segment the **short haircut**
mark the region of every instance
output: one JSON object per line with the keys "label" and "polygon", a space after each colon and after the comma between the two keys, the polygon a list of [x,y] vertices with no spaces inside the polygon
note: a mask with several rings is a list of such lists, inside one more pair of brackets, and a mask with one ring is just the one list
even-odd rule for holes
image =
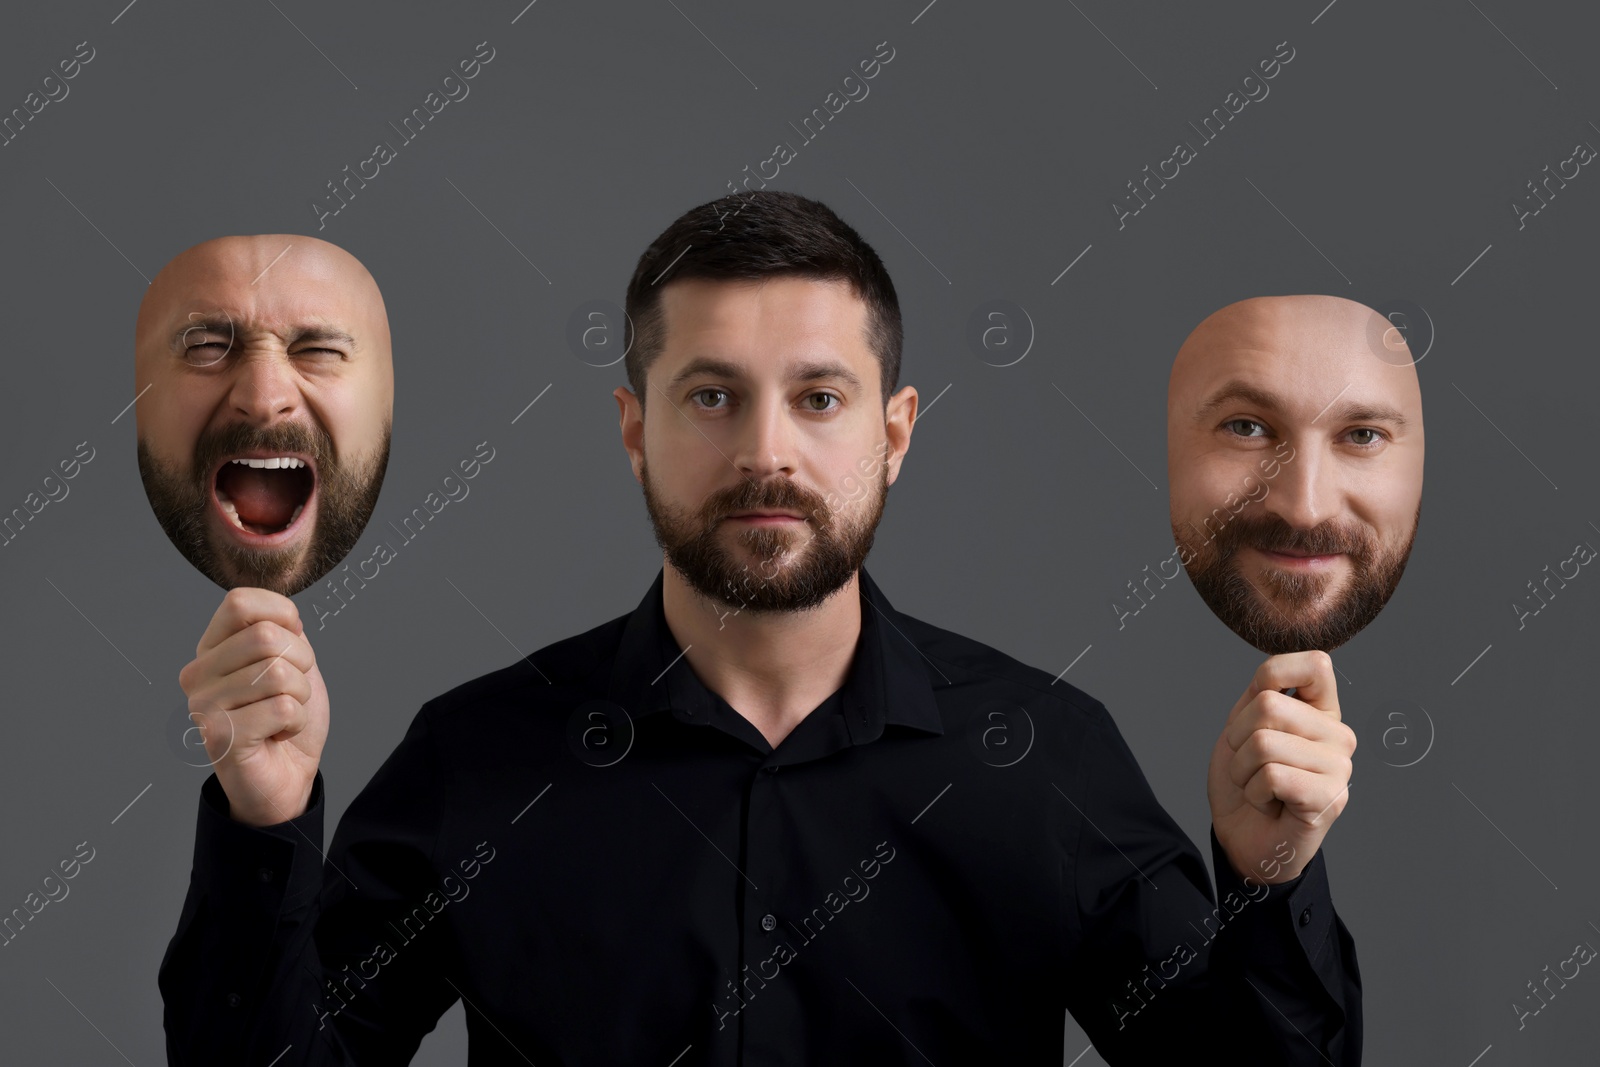
{"label": "short haircut", "polygon": [[640,258],[626,291],[627,322],[625,367],[631,389],[645,408],[647,369],[661,353],[666,336],[660,288],[676,280],[699,279],[755,281],[782,276],[845,281],[868,308],[867,341],[879,361],[881,395],[885,408],[898,380],[903,334],[898,300],[888,272],[874,249],[826,205],[790,192],[759,190],[722,197],[686,211],[653,241]]}

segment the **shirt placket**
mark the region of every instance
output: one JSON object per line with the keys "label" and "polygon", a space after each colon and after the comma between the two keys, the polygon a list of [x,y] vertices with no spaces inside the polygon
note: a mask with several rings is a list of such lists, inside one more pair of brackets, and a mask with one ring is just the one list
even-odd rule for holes
{"label": "shirt placket", "polygon": [[742,853],[746,858],[748,880],[741,880],[739,984],[742,1063],[800,1067],[804,1064],[801,1028],[802,1012],[795,976],[790,971],[797,955],[791,928],[794,917],[785,913],[783,887],[792,843],[784,839],[784,809],[793,771],[778,764],[776,755],[769,755],[754,773],[749,785]]}

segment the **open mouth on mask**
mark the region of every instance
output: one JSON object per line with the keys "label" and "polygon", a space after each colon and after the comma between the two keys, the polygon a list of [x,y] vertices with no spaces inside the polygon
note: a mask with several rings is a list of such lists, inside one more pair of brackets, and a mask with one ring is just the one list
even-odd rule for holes
{"label": "open mouth on mask", "polygon": [[222,523],[235,538],[244,544],[263,546],[282,543],[294,537],[302,526],[307,525],[316,500],[317,479],[315,469],[308,457],[293,453],[260,452],[226,458],[211,475],[211,495],[214,507]]}

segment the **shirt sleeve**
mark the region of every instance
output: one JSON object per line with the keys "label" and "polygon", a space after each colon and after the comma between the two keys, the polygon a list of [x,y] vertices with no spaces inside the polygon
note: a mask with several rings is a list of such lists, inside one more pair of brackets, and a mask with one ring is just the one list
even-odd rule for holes
{"label": "shirt sleeve", "polygon": [[1066,842],[1067,1007],[1109,1065],[1186,1061],[1205,1048],[1243,1062],[1357,1067],[1360,1061],[1360,989],[1352,939],[1333,911],[1323,859],[1319,853],[1295,881],[1274,886],[1240,880],[1212,837],[1217,893],[1198,850],[1161,806],[1109,715],[1097,702],[1072,781]]}
{"label": "shirt sleeve", "polygon": [[1353,938],[1333,907],[1324,855],[1320,849],[1295,880],[1266,887],[1240,880],[1212,830],[1210,838],[1219,902],[1253,896],[1261,898],[1242,908],[1218,938],[1212,963],[1219,976],[1252,1003],[1281,1043],[1289,1043],[1295,1054],[1290,1062],[1332,1063],[1341,1067],[1359,1065],[1362,1041],[1361,985]]}
{"label": "shirt sleeve", "polygon": [[170,1065],[326,1066],[409,1063],[423,1037],[458,996],[446,977],[450,953],[444,923],[428,921],[444,904],[433,856],[444,811],[444,782],[423,707],[394,751],[346,811],[326,858],[322,855],[324,787],[319,769],[306,812],[292,821],[256,828],[230,819],[228,799],[214,774],[202,785],[189,890],[158,975]]}

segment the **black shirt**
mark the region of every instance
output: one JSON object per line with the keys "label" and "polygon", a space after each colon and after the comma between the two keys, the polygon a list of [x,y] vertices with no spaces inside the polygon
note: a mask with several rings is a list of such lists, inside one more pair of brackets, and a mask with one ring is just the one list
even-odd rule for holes
{"label": "black shirt", "polygon": [[1360,987],[1353,942],[1333,910],[1321,853],[1293,883],[1241,883],[1211,835],[1217,897],[1199,852],[1160,806],[1101,702],[977,642],[895,612],[863,568],[861,634],[845,683],[776,746],[697,679],[665,624],[661,574],[636,610],[431,699],[342,819],[324,862],[322,774],[302,817],[263,829],[234,822],[214,774],[202,787],[190,888],[158,976],[171,1064],[404,1064],[456,998],[465,1000],[471,1065],[1062,1064],[1064,1008],[1072,1013],[1109,1064],[1173,1062],[1212,1047],[1238,1062],[1359,1064]]}

